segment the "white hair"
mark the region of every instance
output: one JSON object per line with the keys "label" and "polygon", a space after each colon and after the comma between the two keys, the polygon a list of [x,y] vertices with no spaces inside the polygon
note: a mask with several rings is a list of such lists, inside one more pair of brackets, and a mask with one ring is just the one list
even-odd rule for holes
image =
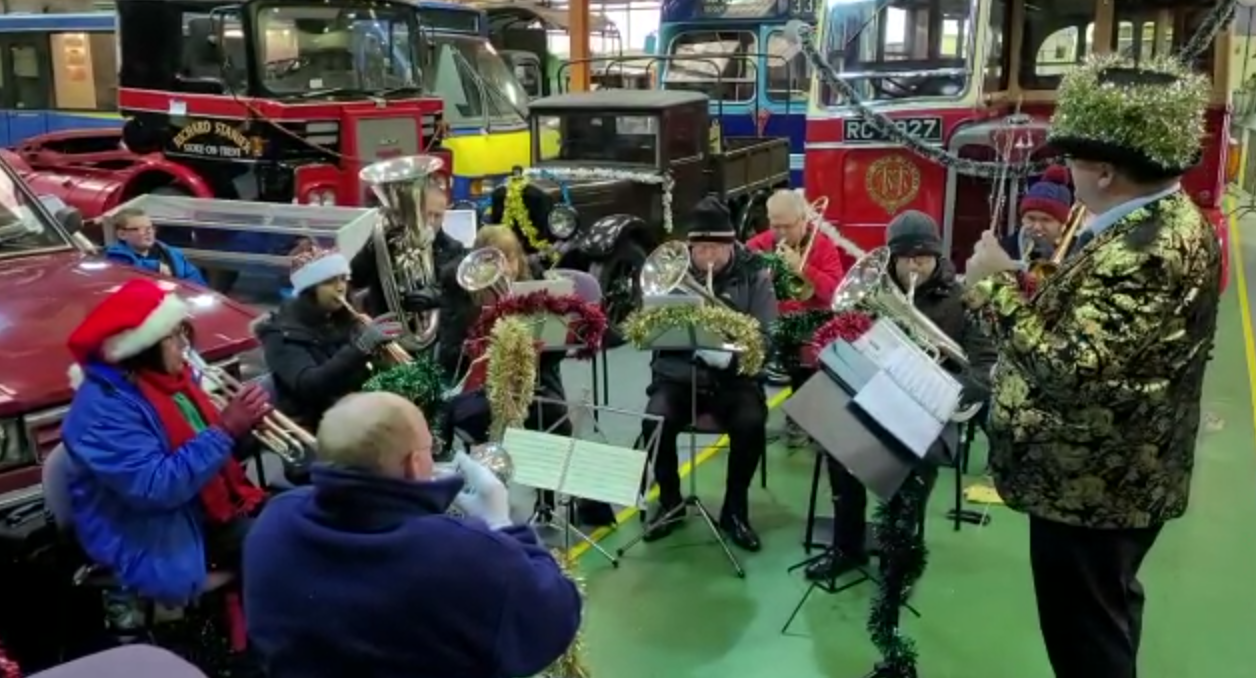
{"label": "white hair", "polygon": [[789,189],[779,189],[770,196],[767,202],[767,208],[770,213],[774,211],[791,217],[795,220],[803,220],[808,216],[809,206],[801,192]]}
{"label": "white hair", "polygon": [[419,446],[419,437],[429,434],[421,411],[413,404],[400,396],[383,392],[354,393],[340,400],[324,414],[317,431],[318,460],[341,466],[390,475],[398,472],[405,458]]}

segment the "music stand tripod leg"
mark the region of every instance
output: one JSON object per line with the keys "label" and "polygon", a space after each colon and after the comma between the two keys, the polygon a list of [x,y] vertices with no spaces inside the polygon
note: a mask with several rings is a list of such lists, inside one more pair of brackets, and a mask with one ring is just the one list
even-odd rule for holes
{"label": "music stand tripod leg", "polygon": [[564,548],[569,554],[573,546],[571,539],[573,535],[579,539],[607,560],[615,568],[619,567],[619,559],[603,548],[587,534],[576,527],[576,519],[577,511],[576,506],[577,498],[569,496],[566,501],[566,515],[563,520],[564,540]]}
{"label": "music stand tripod leg", "polygon": [[[695,427],[698,420],[698,366],[696,360],[691,367],[691,378],[690,425],[689,429],[690,447],[689,476],[689,495],[681,505],[692,507],[707,525],[739,578],[745,578],[745,572],[737,557],[732,551],[719,524],[698,496],[696,472],[698,461],[696,454],[697,446],[697,433]],[[688,519],[692,514],[686,513],[681,519]],[[696,345],[696,335],[692,341]]]}

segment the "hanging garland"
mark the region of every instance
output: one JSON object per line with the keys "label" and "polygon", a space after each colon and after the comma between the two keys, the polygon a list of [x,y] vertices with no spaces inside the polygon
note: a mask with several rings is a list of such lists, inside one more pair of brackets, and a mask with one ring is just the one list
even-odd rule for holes
{"label": "hanging garland", "polygon": [[740,347],[737,364],[739,374],[750,376],[757,376],[764,365],[765,347],[759,324],[754,318],[721,306],[704,305],[700,306],[679,305],[675,306],[660,306],[633,312],[624,322],[624,334],[626,339],[639,349],[648,348],[646,340],[670,329],[696,327],[715,332],[723,337],[727,343]]}
{"label": "hanging garland", "polygon": [[[541,674],[548,678],[588,678],[592,675],[584,657],[583,622],[582,618],[581,625],[572,643],[564,654],[552,665]],[[568,550],[559,549],[552,552],[563,574],[576,585],[580,598],[585,599],[586,589],[584,578],[577,573],[577,563]]]}
{"label": "hanging garland", "polygon": [[487,360],[485,386],[491,414],[490,439],[499,442],[507,429],[520,426],[524,423],[533,400],[538,370],[536,349],[531,328],[525,319],[517,316],[507,316],[502,318],[492,327],[486,352]]}
{"label": "hanging garland", "polygon": [[917,678],[915,642],[904,634],[899,624],[902,607],[907,603],[910,590],[924,573],[928,553],[919,532],[919,524],[927,497],[927,484],[920,474],[913,472],[890,501],[880,503],[874,514],[874,534],[881,553],[881,562],[885,564],[877,592],[870,611],[867,628],[874,646],[879,650],[883,658],[876,671],[877,678]]}
{"label": "hanging garland", "polygon": [[786,313],[783,308],[782,313],[774,323],[771,329],[772,345],[778,356],[778,361],[787,373],[795,371],[804,365],[803,347],[810,343],[817,330],[834,317],[834,313],[826,309],[803,309]]}
{"label": "hanging garland", "polygon": [[503,206],[502,225],[521,233],[529,246],[538,253],[552,260],[560,256],[552,243],[541,234],[530,218],[529,212],[524,201],[524,192],[529,182],[526,176],[516,175],[508,178],[506,194]]}
{"label": "hanging garland", "polygon": [[402,397],[418,406],[432,426],[440,420],[438,415],[443,404],[445,391],[443,371],[428,354],[415,355],[411,363],[401,364],[374,375],[363,385],[363,391],[392,393]]}
{"label": "hanging garland", "polygon": [[588,303],[574,295],[553,295],[542,290],[524,295],[506,298],[483,310],[472,329],[467,344],[470,356],[474,358],[483,354],[487,346],[487,339],[499,320],[506,317],[541,317],[549,315],[565,318],[574,318],[568,321],[570,343],[578,346],[573,357],[583,360],[590,359],[600,352],[608,323],[606,316],[598,305]]}
{"label": "hanging garland", "polygon": [[585,180],[626,181],[643,184],[660,186],[662,190],[663,228],[666,233],[671,233],[673,229],[672,207],[674,183],[672,176],[666,172],[644,172],[578,167],[546,167],[525,169],[524,176],[558,180],[558,181]]}

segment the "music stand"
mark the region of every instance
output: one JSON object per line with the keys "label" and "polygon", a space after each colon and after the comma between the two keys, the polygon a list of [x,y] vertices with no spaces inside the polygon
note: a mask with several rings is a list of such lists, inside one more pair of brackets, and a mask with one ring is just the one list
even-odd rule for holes
{"label": "music stand", "polygon": [[[688,478],[688,495],[675,507],[646,526],[643,532],[618,549],[617,554],[622,557],[631,547],[644,540],[653,525],[675,520],[684,521],[696,515],[700,516],[716,539],[739,578],[745,578],[745,570],[732,550],[712,514],[697,494],[696,464],[691,460]],[[729,345],[722,337],[704,328],[691,325],[685,327],[663,330],[643,341],[643,348],[653,351],[672,351],[696,353],[701,350],[725,351],[736,354],[739,350]],[[691,369],[691,424],[698,421],[698,382],[699,366],[695,356]],[[699,297],[665,297],[672,303],[702,303]],[[689,435],[692,449],[696,449],[697,432],[691,425]]]}
{"label": "music stand", "polygon": [[[534,401],[543,414],[543,406],[549,404],[562,406],[566,414],[547,426],[542,421],[539,432],[516,428],[507,429],[502,444],[511,455],[515,468],[515,483],[564,497],[565,516],[561,525],[548,524],[563,530],[563,549],[570,551],[573,537],[587,544],[617,568],[620,560],[577,527],[577,500],[599,501],[612,505],[644,506],[644,496],[639,483],[656,449],[662,418],[656,415],[641,414],[618,408],[538,396]],[[627,416],[636,419],[653,421],[655,433],[642,450],[585,440],[579,437],[582,417],[574,416],[582,413]],[[556,435],[552,432],[565,421],[572,422],[571,436]]]}

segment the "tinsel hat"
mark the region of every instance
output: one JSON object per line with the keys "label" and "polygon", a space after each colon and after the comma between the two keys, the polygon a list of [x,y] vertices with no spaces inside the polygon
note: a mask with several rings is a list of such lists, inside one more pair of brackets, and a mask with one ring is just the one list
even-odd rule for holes
{"label": "tinsel hat", "polygon": [[1166,178],[1181,175],[1200,160],[1204,128],[1204,115],[1211,89],[1208,79],[1171,57],[1155,59],[1133,68],[1116,55],[1097,55],[1064,76],[1058,90],[1058,99],[1048,139],[1050,145],[1070,157],[1122,165],[1149,175]]}

